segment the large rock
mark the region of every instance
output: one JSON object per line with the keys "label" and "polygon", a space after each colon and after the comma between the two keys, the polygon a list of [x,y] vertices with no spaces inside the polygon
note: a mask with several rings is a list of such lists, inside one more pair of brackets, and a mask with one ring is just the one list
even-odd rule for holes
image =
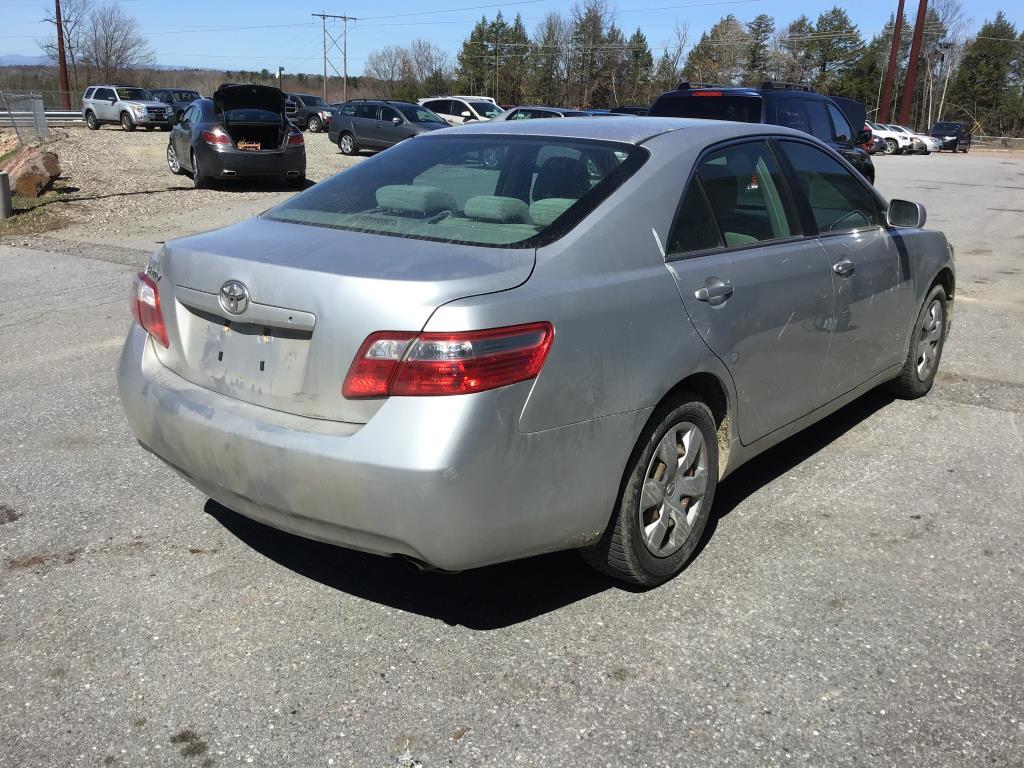
{"label": "large rock", "polygon": [[56,153],[43,150],[35,146],[30,145],[22,148],[13,156],[3,163],[3,169],[9,173],[12,190],[16,193],[28,197],[37,197],[50,187],[53,181],[60,176],[61,171]]}

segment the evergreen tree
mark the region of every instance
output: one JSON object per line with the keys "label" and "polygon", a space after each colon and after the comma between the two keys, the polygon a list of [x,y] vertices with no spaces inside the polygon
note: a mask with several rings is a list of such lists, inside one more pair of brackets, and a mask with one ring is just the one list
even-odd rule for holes
{"label": "evergreen tree", "polygon": [[758,85],[767,78],[769,67],[769,45],[771,38],[775,31],[775,23],[773,18],[767,14],[761,14],[757,15],[746,27],[748,38],[744,73],[743,78],[747,84]]}
{"label": "evergreen tree", "polygon": [[735,84],[740,80],[744,67],[746,40],[743,28],[734,15],[730,14],[718,21],[709,31],[704,33],[687,57],[684,73],[692,81],[730,85]]}
{"label": "evergreen tree", "polygon": [[975,132],[993,135],[1007,135],[1022,128],[1020,111],[1021,45],[1015,27],[1000,10],[994,20],[985,22],[975,39],[967,43],[961,65],[950,90],[941,119],[957,119],[975,123]]}
{"label": "evergreen tree", "polygon": [[857,28],[851,21],[845,11],[836,6],[818,17],[809,49],[815,72],[813,83],[819,91],[827,93],[851,70],[862,55],[864,44]]}

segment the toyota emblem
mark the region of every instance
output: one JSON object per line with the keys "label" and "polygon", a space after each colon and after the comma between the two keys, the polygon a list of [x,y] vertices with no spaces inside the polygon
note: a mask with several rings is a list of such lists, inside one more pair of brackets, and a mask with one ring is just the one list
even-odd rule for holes
{"label": "toyota emblem", "polygon": [[244,313],[249,303],[249,294],[248,290],[244,284],[236,280],[229,280],[222,285],[218,295],[220,306],[228,313],[234,315],[240,315]]}

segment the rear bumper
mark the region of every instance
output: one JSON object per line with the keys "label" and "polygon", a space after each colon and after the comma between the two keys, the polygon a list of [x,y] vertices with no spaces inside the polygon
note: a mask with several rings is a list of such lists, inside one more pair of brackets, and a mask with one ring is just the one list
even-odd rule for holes
{"label": "rear bumper", "polygon": [[300,146],[271,152],[258,152],[238,150],[233,148],[216,150],[204,145],[200,160],[202,170],[207,176],[236,177],[276,177],[291,176],[296,177],[305,175],[306,163],[304,148]]}
{"label": "rear bumper", "polygon": [[533,384],[529,382],[467,396],[427,398],[390,398],[368,424],[358,425],[299,417],[256,406],[195,386],[163,366],[153,353],[151,340],[135,325],[125,343],[117,373],[121,398],[130,426],[140,442],[211,498],[252,519],[313,539],[384,555],[403,554],[445,570],[459,570],[590,543],[601,535],[612,511],[626,459],[650,411],[638,411],[537,433],[522,433],[517,420]]}

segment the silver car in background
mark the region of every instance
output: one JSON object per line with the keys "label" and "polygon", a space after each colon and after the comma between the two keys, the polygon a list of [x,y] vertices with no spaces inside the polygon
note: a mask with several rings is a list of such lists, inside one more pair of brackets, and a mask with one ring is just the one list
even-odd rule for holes
{"label": "silver car in background", "polygon": [[117,371],[122,401],[136,438],[209,497],[246,516],[303,536],[452,571],[568,548],[580,548],[591,565],[643,586],[661,583],[685,567],[709,519],[718,482],[742,463],[882,383],[906,398],[924,395],[932,386],[949,323],[954,286],[952,251],[942,233],[922,229],[926,213],[915,202],[885,201],[839,155],[809,135],[771,125],[627,117],[492,123],[423,135],[348,169],[257,217],[224,229],[170,241],[135,279],[134,316]]}

